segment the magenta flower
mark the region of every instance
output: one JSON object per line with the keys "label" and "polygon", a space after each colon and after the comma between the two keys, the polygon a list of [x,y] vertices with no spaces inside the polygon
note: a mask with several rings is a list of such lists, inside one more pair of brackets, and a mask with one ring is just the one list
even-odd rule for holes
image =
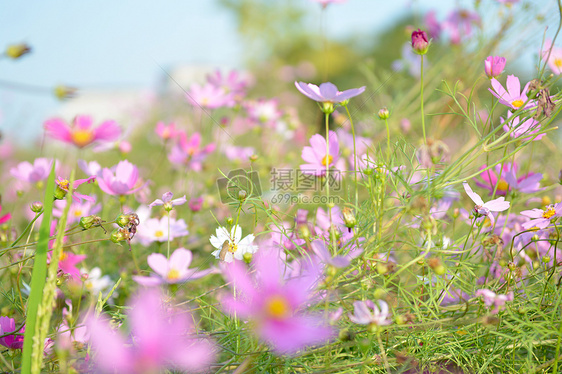
{"label": "magenta flower", "polygon": [[[52,160],[45,158],[38,158],[34,160],[33,165],[26,161],[19,163],[17,166],[10,169],[10,174],[17,179],[24,182],[35,183],[44,180],[49,176],[52,166]],[[58,167],[58,161],[55,161],[55,169],[59,168]]]}
{"label": "magenta flower", "polygon": [[70,126],[63,120],[58,118],[50,119],[45,122],[44,127],[47,133],[51,137],[76,146],[82,148],[96,141],[105,141],[109,142],[117,140],[121,134],[121,130],[114,120],[104,122],[96,128],[92,128],[93,121],[90,116],[82,115],[76,116]]}
{"label": "magenta flower", "polygon": [[238,95],[243,95],[245,88],[250,84],[248,77],[245,77],[237,71],[235,70],[230,71],[227,75],[223,75],[220,70],[217,70],[213,73],[206,76],[207,82],[216,87],[221,88],[228,93],[232,92]]}
{"label": "magenta flower", "polygon": [[492,291],[487,289],[480,289],[476,291],[476,296],[482,296],[485,304],[488,307],[495,306],[495,308],[492,312],[492,314],[497,314],[503,307],[507,301],[511,301],[515,298],[513,292],[510,292],[506,295],[498,295]]}
{"label": "magenta flower", "polygon": [[486,75],[490,78],[495,78],[500,75],[501,75],[504,69],[506,64],[506,60],[504,57],[496,56],[488,56],[484,62],[485,64],[485,71]]}
{"label": "magenta flower", "polygon": [[186,96],[191,105],[203,108],[214,109],[222,107],[231,107],[235,104],[233,96],[231,93],[227,93],[223,88],[211,84],[207,84],[203,86],[197,84],[193,84],[190,89],[190,90]]}
{"label": "magenta flower", "polygon": [[318,176],[322,176],[326,174],[326,169],[335,165],[339,157],[339,146],[337,134],[331,130],[329,133],[329,141],[328,154],[326,154],[326,140],[322,135],[316,134],[310,138],[311,147],[307,146],[303,147],[302,156],[303,160],[308,163],[300,165],[301,171],[306,174],[310,174]]}
{"label": "magenta flower", "polygon": [[187,166],[196,171],[202,171],[202,163],[210,153],[215,150],[215,144],[212,143],[204,147],[201,146],[202,139],[200,133],[196,132],[188,139],[186,134],[182,132],[180,135],[180,140],[172,149],[167,158],[173,163]]}
{"label": "magenta flower", "polygon": [[[0,224],[2,224],[10,220],[11,219],[11,215],[12,214],[8,213],[0,217]],[[0,212],[2,211],[2,207],[0,204]]]}
{"label": "magenta flower", "polygon": [[70,252],[63,251],[60,256],[58,265],[60,270],[63,273],[69,275],[69,277],[75,280],[80,279],[80,270],[75,265],[87,258],[87,255],[76,255]]}
{"label": "magenta flower", "polygon": [[558,217],[562,216],[562,203],[557,203],[546,206],[544,210],[542,209],[535,209],[522,211],[521,215],[531,218],[531,220],[526,222],[521,225],[526,230],[534,228],[543,229],[549,226],[552,220]]}
{"label": "magenta flower", "polygon": [[324,264],[332,266],[336,268],[345,268],[350,264],[352,260],[363,252],[360,250],[355,250],[346,255],[342,256],[332,256],[325,244],[323,240],[318,239],[311,242],[311,246],[313,251],[320,260]]}
{"label": "magenta flower", "polygon": [[442,29],[442,25],[437,21],[436,14],[436,13],[434,10],[427,12],[424,18],[425,25],[427,26],[428,33],[430,38],[435,39],[439,39]]}
{"label": "magenta flower", "polygon": [[419,29],[412,32],[411,37],[411,42],[412,48],[416,54],[422,55],[427,53],[430,44],[426,32]]}
{"label": "magenta flower", "polygon": [[155,131],[158,136],[165,141],[169,139],[172,139],[179,135],[181,132],[180,130],[176,130],[175,125],[175,123],[169,123],[171,124],[167,126],[162,122],[158,122],[156,126]]}
{"label": "magenta flower", "polygon": [[[501,164],[496,165],[494,169],[490,169],[482,172],[479,177],[485,182],[483,183],[476,179],[476,185],[489,190],[491,195],[496,188],[496,195],[505,196],[508,191],[518,191],[524,193],[533,193],[541,190],[539,182],[542,178],[542,174],[538,173],[531,173],[518,177],[516,175],[518,168],[517,163],[505,163],[502,170]],[[479,169],[484,169],[488,166],[484,165]]]}
{"label": "magenta flower", "polygon": [[168,211],[172,210],[172,207],[185,204],[187,201],[185,194],[183,197],[176,199],[172,200],[173,194],[172,192],[167,192],[162,195],[162,199],[157,199],[148,206],[151,208],[155,206],[159,206],[164,205],[164,209]]}
{"label": "magenta flower", "polygon": [[[23,345],[24,335],[9,335],[0,339],[0,345],[4,346],[10,349],[22,349]],[[2,335],[16,331],[15,320],[11,318],[3,316],[0,316],[0,335]],[[18,334],[23,334],[25,330],[25,327],[22,327],[18,332]]]}
{"label": "magenta flower", "polygon": [[271,250],[260,253],[254,260],[254,264],[257,274],[252,277],[246,267],[239,262],[235,262],[226,268],[226,276],[236,291],[236,295],[225,297],[223,304],[226,311],[231,314],[235,314],[238,318],[250,319],[254,321],[255,331],[261,340],[269,344],[276,353],[283,354],[291,354],[308,346],[325,342],[334,336],[334,330],[326,324],[319,315],[307,313],[303,310],[313,301],[313,292],[320,276],[320,268],[311,263],[301,276],[292,277],[285,282],[283,278],[285,264],[280,260],[278,251]]}
{"label": "magenta flower", "polygon": [[209,341],[199,338],[195,334],[191,316],[187,313],[182,311],[173,311],[163,304],[163,295],[155,289],[144,289],[129,303],[128,320],[132,337],[132,345],[127,336],[112,330],[108,321],[104,318],[97,318],[91,315],[85,320],[90,336],[90,340],[94,354],[93,359],[99,372],[131,374],[163,372],[165,370],[195,372],[206,371],[213,360],[215,355],[213,347]]}
{"label": "magenta flower", "polygon": [[191,198],[188,204],[191,211],[195,212],[200,211],[203,205],[204,200],[202,197],[198,197],[196,198]]}
{"label": "magenta flower", "polygon": [[192,252],[183,248],[177,248],[172,254],[168,260],[163,254],[157,253],[153,253],[147,257],[148,264],[156,274],[149,277],[133,276],[133,279],[138,283],[145,286],[156,286],[164,283],[171,284],[181,283],[201,278],[213,272],[214,268],[201,271],[189,268],[193,257]]}
{"label": "magenta flower", "polygon": [[[95,199],[94,197],[82,194],[76,191],[76,188],[82,184],[87,183],[87,184],[92,183],[96,180],[96,176],[91,176],[88,178],[75,180],[72,184],[73,190],[72,197],[75,202],[81,202],[84,200],[94,203]],[[55,181],[56,187],[55,194],[55,198],[61,200],[65,197],[69,190],[70,186],[69,180],[61,177],[57,177]]]}
{"label": "magenta flower", "polygon": [[105,168],[101,171],[101,175],[98,179],[99,186],[101,190],[110,195],[129,195],[143,188],[146,184],[137,185],[139,181],[138,168],[127,160],[118,162],[118,164],[110,169]]}
{"label": "magenta flower", "polygon": [[503,126],[505,132],[510,132],[510,137],[515,138],[522,138],[521,141],[527,141],[533,139],[533,141],[537,141],[541,139],[547,134],[540,134],[535,136],[535,134],[540,131],[541,128],[540,123],[531,117],[526,119],[521,123],[521,116],[513,116],[512,112],[508,111],[507,116],[507,120],[504,120],[503,117],[500,117],[500,122]]}
{"label": "magenta flower", "polygon": [[364,301],[354,301],[354,315],[349,314],[349,317],[352,322],[363,325],[380,326],[388,325],[392,322],[389,316],[389,311],[387,303],[381,300],[377,300],[379,307],[370,300]]}
{"label": "magenta flower", "polygon": [[462,39],[470,37],[472,33],[472,29],[473,25],[480,26],[481,22],[481,19],[478,13],[474,12],[464,9],[458,9],[450,13],[447,19],[444,23],[444,28],[448,30],[450,35],[450,39],[453,44],[459,44]]}
{"label": "magenta flower", "polygon": [[470,187],[467,182],[463,182],[463,186],[467,194],[475,204],[473,211],[476,217],[487,216],[490,220],[493,227],[496,220],[491,212],[500,212],[508,209],[510,205],[510,202],[505,201],[504,197],[497,198],[488,202],[484,203],[482,199],[478,194],[474,193]]}
{"label": "magenta flower", "polygon": [[[521,89],[519,78],[513,75],[508,75],[506,82],[507,92],[498,80],[494,78],[491,79],[493,90],[489,88],[489,90],[497,99],[498,97],[500,103],[516,110],[522,107],[528,100],[527,94],[530,82],[526,84],[522,92]],[[524,109],[528,109],[537,105],[531,101],[526,104]]]}
{"label": "magenta flower", "polygon": [[315,101],[323,103],[333,103],[331,104],[341,103],[364,92],[365,86],[340,92],[335,85],[329,82],[321,84],[319,87],[309,83],[307,84],[303,82],[295,82],[295,86],[302,94]]}

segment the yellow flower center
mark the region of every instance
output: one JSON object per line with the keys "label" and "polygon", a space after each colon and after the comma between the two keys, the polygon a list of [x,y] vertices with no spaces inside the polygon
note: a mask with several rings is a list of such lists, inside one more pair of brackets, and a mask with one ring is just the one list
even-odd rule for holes
{"label": "yellow flower center", "polygon": [[164,232],[161,230],[157,230],[154,234],[155,237],[159,238],[164,236]]}
{"label": "yellow flower center", "polygon": [[229,243],[228,251],[231,253],[235,253],[237,250],[237,244],[230,242]]}
{"label": "yellow flower center", "polygon": [[562,68],[562,58],[555,58],[554,61],[554,65],[559,68]]}
{"label": "yellow flower center", "polygon": [[74,211],[75,218],[76,217],[81,217],[83,214],[82,210],[81,210],[78,209]]}
{"label": "yellow flower center", "polygon": [[279,295],[275,295],[267,299],[265,306],[265,311],[268,316],[279,319],[283,319],[289,316],[291,309],[288,302],[284,297]]}
{"label": "yellow flower center", "polygon": [[61,253],[59,257],[59,262],[61,262],[67,259],[68,255],[63,251],[61,251]]}
{"label": "yellow flower center", "polygon": [[543,214],[543,218],[548,219],[549,219],[556,214],[556,210],[551,206],[546,209]]}
{"label": "yellow flower center", "polygon": [[508,191],[509,187],[509,185],[505,180],[501,179],[498,184],[497,190],[498,189],[500,191],[504,191],[504,192]]}
{"label": "yellow flower center", "polygon": [[71,140],[72,138],[73,143],[79,147],[83,147],[91,143],[94,139],[94,135],[92,131],[88,130],[74,130],[71,135]]}
{"label": "yellow flower center", "polygon": [[61,179],[63,180],[58,180],[57,183],[60,188],[66,191],[68,191],[69,187],[69,181],[65,179]]}
{"label": "yellow flower center", "polygon": [[172,269],[169,270],[167,276],[168,280],[176,280],[180,278],[180,274],[178,270],[172,268]]}
{"label": "yellow flower center", "polygon": [[520,99],[516,100],[513,100],[511,104],[516,108],[520,108],[524,103],[524,101]]}
{"label": "yellow flower center", "polygon": [[331,164],[333,160],[333,157],[330,155],[328,155],[324,157],[322,161],[322,165],[327,166]]}

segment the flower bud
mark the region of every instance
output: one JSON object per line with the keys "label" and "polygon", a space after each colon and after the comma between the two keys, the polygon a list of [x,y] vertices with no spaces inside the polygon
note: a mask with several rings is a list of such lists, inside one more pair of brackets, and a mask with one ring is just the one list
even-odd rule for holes
{"label": "flower bud", "polygon": [[169,202],[167,202],[163,204],[163,207],[167,212],[171,212],[169,211],[173,210],[173,205],[171,201]]}
{"label": "flower bud", "polygon": [[438,275],[442,275],[446,273],[446,269],[441,262],[442,261],[438,258],[434,257],[430,259],[429,258],[428,264],[431,269]]}
{"label": "flower bud", "polygon": [[242,202],[246,199],[248,194],[247,193],[246,191],[241,189],[238,193],[238,200]]}
{"label": "flower bud", "polygon": [[201,197],[197,198],[191,198],[188,204],[191,211],[196,212],[201,210],[203,203],[203,198]]}
{"label": "flower bud", "polygon": [[252,162],[256,162],[259,158],[259,156],[254,154],[250,156],[249,159]]}
{"label": "flower bud", "polygon": [[228,217],[226,220],[226,222],[228,225],[232,225],[233,223],[234,222],[232,217]]}
{"label": "flower bud", "polygon": [[546,255],[542,257],[543,264],[544,263],[549,263],[551,259],[550,256]]}
{"label": "flower bud", "polygon": [[426,54],[429,48],[429,44],[430,44],[428,40],[427,33],[426,32],[421,30],[421,29],[416,30],[418,31],[413,31],[411,37],[411,41],[412,47],[415,53],[421,55],[422,55]]}
{"label": "flower bud", "polygon": [[93,215],[89,215],[91,216],[81,217],[79,224],[83,229],[89,229],[96,223],[96,219],[97,217]]}
{"label": "flower bud", "polygon": [[75,97],[77,93],[77,88],[75,88],[63,85],[56,85],[54,89],[54,94],[57,99],[62,100],[69,99]]}
{"label": "flower bud", "polygon": [[13,44],[8,46],[5,51],[5,55],[10,58],[15,59],[19,58],[24,55],[30,52],[31,52],[31,48],[26,44],[25,43],[22,43],[18,44]]}
{"label": "flower bud", "polygon": [[250,264],[252,260],[253,256],[253,254],[249,252],[245,252],[243,256],[243,260],[248,264]]}
{"label": "flower bud", "polygon": [[378,116],[381,120],[385,120],[389,118],[390,114],[388,109],[385,107],[378,111]]}
{"label": "flower bud", "polygon": [[116,229],[111,233],[110,238],[110,240],[115,243],[118,243],[122,241],[128,240],[130,237],[129,231],[127,229],[123,228],[118,228],[120,229]]}
{"label": "flower bud", "polygon": [[30,208],[32,212],[37,213],[41,212],[43,209],[43,205],[42,203],[38,201],[35,201],[30,204]]}
{"label": "flower bud", "polygon": [[485,72],[489,79],[494,78],[502,74],[506,64],[506,60],[504,57],[496,56],[490,56],[484,61],[485,65]]}
{"label": "flower bud", "polygon": [[333,103],[328,102],[324,102],[323,105],[322,112],[325,114],[330,114],[334,112],[334,107]]}
{"label": "flower bud", "polygon": [[339,331],[338,338],[339,340],[344,342],[353,340],[355,336],[355,334],[348,329],[346,328],[343,329]]}
{"label": "flower bud", "polygon": [[57,200],[62,200],[66,197],[68,190],[69,189],[65,189],[58,184],[57,183],[54,193],[54,199]]}
{"label": "flower bud", "polygon": [[128,227],[130,222],[131,218],[129,214],[124,214],[122,213],[116,218],[115,222],[122,228]]}
{"label": "flower bud", "polygon": [[345,207],[342,209],[342,213],[344,221],[345,226],[349,228],[353,228],[357,223],[356,217],[354,216],[353,211],[350,207]]}

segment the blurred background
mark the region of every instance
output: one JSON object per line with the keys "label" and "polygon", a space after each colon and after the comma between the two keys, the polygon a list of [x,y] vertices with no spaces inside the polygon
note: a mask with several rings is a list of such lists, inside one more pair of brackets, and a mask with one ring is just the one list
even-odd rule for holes
{"label": "blurred background", "polygon": [[[24,143],[40,134],[44,119],[58,115],[68,120],[78,114],[90,114],[100,120],[115,119],[124,127],[130,127],[143,116],[142,109],[170,92],[179,95],[194,82],[203,82],[206,73],[218,69],[227,71],[233,68],[252,71],[255,89],[261,95],[276,96],[296,80],[318,83],[329,80],[344,88],[365,85],[366,70],[386,69],[390,72],[400,67],[401,50],[413,27],[424,27],[424,16],[433,9],[437,19],[444,20],[454,8],[481,9],[482,26],[476,33],[478,41],[497,33],[500,23],[495,20],[498,14],[518,20],[519,25],[510,24],[511,30],[516,30],[491,52],[509,57],[509,69],[530,77],[536,68],[538,51],[544,36],[554,34],[557,18],[556,1],[538,0],[521,2],[516,6],[506,6],[497,0],[473,1],[351,0],[324,8],[312,0],[274,0],[124,1],[69,2],[60,0],[40,2],[22,1],[4,3],[0,15],[0,46],[16,43],[27,43],[32,52],[16,60],[2,60],[0,64],[0,127],[4,135],[15,142]],[[510,12],[525,12],[525,17],[514,17]],[[451,48],[471,49],[470,43]],[[77,89],[76,95],[69,95],[73,88]],[[472,62],[480,67],[482,60]],[[280,86],[269,81],[282,82]],[[58,87],[58,97],[53,92]]]}

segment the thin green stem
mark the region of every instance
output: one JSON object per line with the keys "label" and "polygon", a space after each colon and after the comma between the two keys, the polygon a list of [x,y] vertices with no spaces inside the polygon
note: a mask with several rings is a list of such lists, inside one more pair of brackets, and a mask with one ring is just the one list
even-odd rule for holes
{"label": "thin green stem", "polygon": [[420,105],[422,124],[423,137],[424,141],[424,145],[427,145],[427,142],[425,126],[424,105],[424,95],[423,91],[424,85],[424,55],[421,55],[421,62],[420,83]]}
{"label": "thin green stem", "polygon": [[[358,174],[359,172],[357,166],[357,160],[356,139],[353,121],[347,105],[344,105],[344,109],[345,107],[350,122],[352,134],[353,142],[354,165],[354,172],[355,194],[355,206],[357,210],[358,208]],[[387,132],[388,130],[388,125],[387,127]]]}

